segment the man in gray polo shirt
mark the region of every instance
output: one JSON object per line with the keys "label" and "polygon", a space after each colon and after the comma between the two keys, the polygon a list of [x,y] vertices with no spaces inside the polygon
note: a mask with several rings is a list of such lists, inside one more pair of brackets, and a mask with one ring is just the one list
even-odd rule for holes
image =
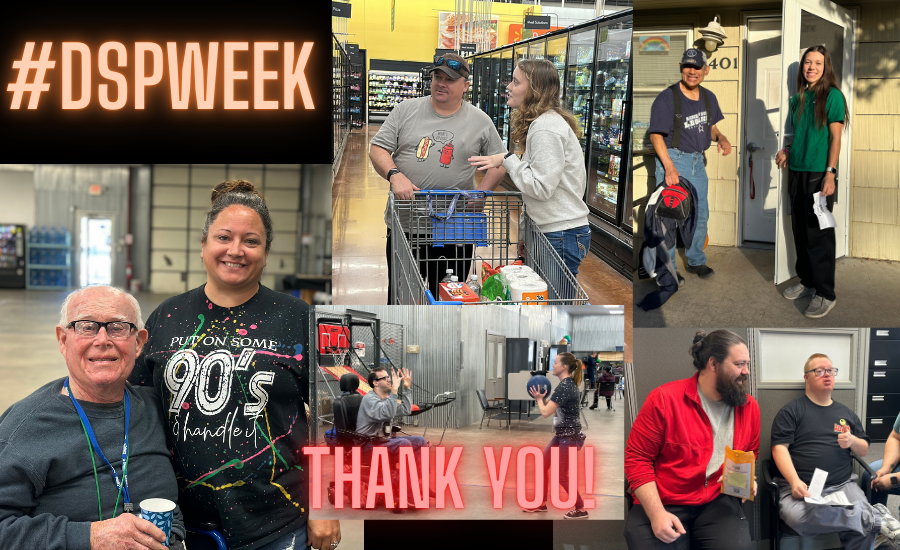
{"label": "man in gray polo shirt", "polygon": [[[469,86],[470,67],[463,58],[454,54],[445,54],[434,59],[433,77],[430,96],[405,100],[396,106],[371,142],[370,158],[377,173],[389,181],[396,198],[409,201],[418,190],[472,190],[476,188],[475,179],[476,168],[467,161],[469,157],[505,153],[506,149],[492,121],[486,114],[462,99]],[[417,258],[471,258],[474,245],[437,247],[422,246]],[[477,189],[482,190],[492,189],[506,175],[503,167],[488,170]],[[435,297],[439,279],[445,274],[439,263],[421,271]],[[470,265],[470,261],[446,262],[462,280]],[[390,213],[388,208],[385,213],[385,222],[388,227],[387,255],[389,279],[391,270],[391,256]],[[389,290],[388,303],[392,303],[394,299]]]}

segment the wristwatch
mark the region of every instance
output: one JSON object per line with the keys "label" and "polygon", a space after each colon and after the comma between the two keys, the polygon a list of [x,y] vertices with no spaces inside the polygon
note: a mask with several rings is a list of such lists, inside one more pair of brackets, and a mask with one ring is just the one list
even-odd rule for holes
{"label": "wristwatch", "polygon": [[514,153],[513,151],[509,151],[504,157],[504,160],[510,157],[510,156],[514,155]]}
{"label": "wristwatch", "polygon": [[898,480],[896,475],[891,475],[891,481],[892,487],[897,487],[900,483]]}
{"label": "wristwatch", "polygon": [[836,175],[837,173],[837,171],[835,167],[828,167],[827,166],[826,171]]}
{"label": "wristwatch", "polygon": [[390,180],[393,175],[401,173],[399,169],[395,167],[389,170],[386,175],[386,179],[390,182]]}

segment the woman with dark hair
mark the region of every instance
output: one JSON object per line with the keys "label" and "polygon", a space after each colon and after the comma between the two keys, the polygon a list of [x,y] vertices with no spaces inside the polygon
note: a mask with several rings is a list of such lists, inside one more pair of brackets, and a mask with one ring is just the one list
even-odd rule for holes
{"label": "woman with dark hair", "polygon": [[308,480],[305,456],[301,453],[308,436],[305,402],[308,398],[308,305],[302,301],[259,284],[273,237],[272,221],[264,198],[251,183],[241,180],[219,184],[212,192],[212,204],[201,233],[201,259],[208,275],[205,285],[166,300],[147,318],[146,327],[150,335],[129,379],[134,384],[155,386],[162,394],[179,488],[179,500],[187,526],[210,522],[219,525],[230,550],[279,550],[312,547],[333,550],[341,540],[338,522],[308,520]]}
{"label": "woman with dark hair", "polygon": [[[560,107],[560,88],[558,71],[550,61],[543,59],[526,59],[519,62],[513,73],[512,81],[507,87],[509,94],[507,105],[513,109],[510,122],[513,150],[504,155],[474,156],[468,160],[481,171],[502,166],[522,193],[528,213],[548,239],[572,273],[577,275],[580,264],[587,255],[590,245],[591,232],[587,222],[588,208],[583,199],[586,186],[586,172],[584,155],[579,140],[582,132],[574,116]],[[522,154],[520,160],[514,153]]]}
{"label": "woman with dark hair", "polygon": [[[530,388],[529,392],[535,399],[542,416],[547,417],[555,414],[553,422],[555,434],[543,451],[544,479],[543,503],[536,508],[524,509],[525,513],[547,512],[546,502],[549,492],[551,449],[555,447],[559,449],[559,481],[561,486],[568,491],[569,487],[569,448],[574,447],[581,451],[585,438],[580,423],[580,394],[579,389],[583,376],[583,364],[573,354],[565,352],[557,355],[551,368],[552,372],[560,380],[551,397],[547,398],[545,393],[540,393],[537,387]],[[577,494],[575,506],[564,515],[564,519],[584,519],[588,518],[581,495]]]}
{"label": "woman with dark hair", "polygon": [[807,318],[822,318],[835,306],[835,233],[833,227],[821,229],[814,210],[815,192],[825,198],[827,209],[832,210],[837,190],[837,166],[840,154],[842,132],[846,130],[850,118],[845,98],[837,85],[830,54],[822,45],[809,47],[801,57],[797,80],[797,94],[790,99],[790,114],[794,132],[793,141],[776,154],[776,164],[781,168],[789,166],[789,191],[792,215],[792,231],[797,254],[796,269],[800,281],[783,292],[784,297],[793,300],[806,296],[814,296],[804,313]]}

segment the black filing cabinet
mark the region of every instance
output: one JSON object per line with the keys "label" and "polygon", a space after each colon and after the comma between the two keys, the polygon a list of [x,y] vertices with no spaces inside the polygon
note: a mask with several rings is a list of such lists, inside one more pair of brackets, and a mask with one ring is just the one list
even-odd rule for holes
{"label": "black filing cabinet", "polygon": [[866,418],[866,432],[873,441],[885,441],[889,436],[900,409],[900,328],[871,328],[870,332]]}

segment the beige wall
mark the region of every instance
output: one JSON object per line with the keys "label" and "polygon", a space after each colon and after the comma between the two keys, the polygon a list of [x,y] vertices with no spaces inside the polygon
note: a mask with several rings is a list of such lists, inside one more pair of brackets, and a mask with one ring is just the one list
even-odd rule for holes
{"label": "beige wall", "polygon": [[850,255],[856,257],[895,260],[900,260],[900,2],[884,3],[863,3],[859,9],[856,64],[856,81],[851,118],[852,159],[850,247]]}
{"label": "beige wall", "polygon": [[[850,257],[900,260],[900,1],[858,4],[858,23],[856,61],[856,81],[851,118],[851,196]],[[696,39],[700,37],[697,29],[707,24],[715,14],[721,14],[727,37],[725,43],[709,59],[738,57],[739,65],[728,70],[712,69],[703,84],[716,94],[726,119],[717,125],[735,147],[731,155],[722,158],[713,147],[707,151],[710,207],[709,244],[737,247],[740,189],[739,162],[743,162],[742,152],[737,147],[740,141],[742,76],[744,59],[741,38],[741,9],[727,10],[720,8],[698,11],[696,16],[684,17],[679,10],[646,12],[635,17],[635,29],[676,23],[693,25]],[[654,157],[634,157],[633,177],[635,200],[647,195],[655,186]],[[634,230],[639,242],[643,226],[643,212],[636,206]],[[752,11],[771,9],[780,11],[781,5],[752,5]]]}

